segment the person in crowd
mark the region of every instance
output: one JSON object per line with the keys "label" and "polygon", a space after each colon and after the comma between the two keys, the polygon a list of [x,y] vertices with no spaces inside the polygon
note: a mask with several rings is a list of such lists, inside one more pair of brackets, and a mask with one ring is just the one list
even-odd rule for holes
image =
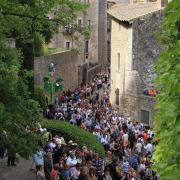
{"label": "person in crowd", "polygon": [[81,168],[81,170],[80,174],[78,178],[78,180],[88,180],[88,175],[85,169],[83,168]]}
{"label": "person in crowd", "polygon": [[69,168],[67,164],[64,164],[64,168],[62,172],[62,179],[65,180],[69,180],[72,176],[72,175]]}
{"label": "person in crowd", "polygon": [[102,180],[103,173],[104,169],[104,161],[98,156],[100,155],[96,153],[94,159],[92,161],[94,168],[95,166],[96,171],[96,175],[98,178],[98,180]]}
{"label": "person in crowd", "polygon": [[[46,115],[54,119],[65,120],[69,123],[84,129],[92,133],[104,147],[107,155],[104,159],[97,154],[97,152],[93,152],[88,149],[88,145],[80,148],[72,142],[67,144],[64,142],[62,146],[62,140],[56,136],[47,139],[51,141],[44,147],[45,152],[44,156],[47,158],[49,149],[52,155],[54,164],[58,163],[59,167],[58,171],[61,175],[61,179],[86,179],[90,178],[104,179],[113,179],[111,180],[128,179],[127,175],[132,178],[138,172],[141,177],[146,177],[146,171],[150,165],[150,159],[153,152],[153,146],[151,142],[154,137],[154,133],[150,127],[146,128],[144,124],[142,123],[131,121],[131,117],[119,114],[117,110],[113,108],[109,101],[108,79],[109,75],[109,68],[103,68],[89,84],[82,84],[74,91],[61,93],[60,96],[54,105],[49,106]],[[95,172],[95,178],[93,174],[93,167]],[[143,159],[143,163],[140,163],[140,159]],[[60,112],[62,116],[58,116]],[[92,172],[89,174],[89,169]]]}
{"label": "person in crowd", "polygon": [[88,176],[88,180],[97,180],[95,168],[94,167],[90,167],[89,170]]}
{"label": "person in crowd", "polygon": [[50,180],[59,180],[59,170],[58,172],[59,168],[58,164],[55,164],[52,169],[50,173]]}
{"label": "person in crowd", "polygon": [[146,153],[147,157],[148,155],[151,156],[153,151],[153,146],[151,142],[149,141],[145,147],[144,146]]}
{"label": "person in crowd", "polygon": [[122,166],[122,167],[124,174],[125,177],[128,177],[129,167],[129,163],[127,159],[124,159]]}
{"label": "person in crowd", "polygon": [[104,171],[103,180],[113,180],[110,174],[110,170],[107,166]]}
{"label": "person in crowd", "polygon": [[105,168],[109,168],[110,174],[113,180],[119,180],[120,178],[121,170],[120,172],[121,167],[120,169],[118,159],[114,159],[112,163],[108,166]]}
{"label": "person in crowd", "polygon": [[141,180],[145,180],[145,175],[146,167],[145,162],[143,159],[140,164],[139,171],[139,175]]}
{"label": "person in crowd", "polygon": [[80,167],[81,169],[80,163],[77,163],[75,168],[72,173],[72,179],[77,180],[78,180],[78,178],[80,174]]}
{"label": "person in crowd", "polygon": [[50,174],[52,170],[53,166],[53,163],[52,156],[51,152],[48,152],[46,156],[45,158],[44,156],[44,169],[46,180],[50,180]]}
{"label": "person in crowd", "polygon": [[70,151],[70,154],[66,161],[66,163],[70,169],[71,173],[75,170],[75,165],[76,167],[77,162],[75,154],[76,153],[72,151],[71,153]]}
{"label": "person in crowd", "polygon": [[45,177],[44,170],[42,165],[40,165],[36,167],[36,171],[37,169],[36,174],[36,180],[46,180]]}
{"label": "person in crowd", "polygon": [[133,154],[130,160],[131,164],[131,167],[136,171],[138,171],[140,161],[139,157],[136,153],[134,154]]}
{"label": "person in crowd", "polygon": [[7,153],[8,157],[7,166],[11,166],[9,165],[13,166],[16,166],[15,162],[16,154],[14,151],[9,149]]}
{"label": "person in crowd", "polygon": [[39,149],[33,156],[34,163],[36,167],[36,168],[40,166],[44,166],[44,154],[43,150]]}
{"label": "person in crowd", "polygon": [[139,155],[141,155],[143,146],[140,140],[139,139],[135,146],[135,149]]}

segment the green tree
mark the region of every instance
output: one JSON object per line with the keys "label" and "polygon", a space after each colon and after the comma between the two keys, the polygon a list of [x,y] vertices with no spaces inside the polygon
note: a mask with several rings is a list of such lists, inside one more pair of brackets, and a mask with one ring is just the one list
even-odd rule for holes
{"label": "green tree", "polygon": [[[83,10],[86,5],[69,0],[1,0],[0,3],[0,136],[2,137],[2,134],[6,134],[5,138],[1,138],[0,139],[0,144],[7,147],[12,153],[19,153],[22,157],[27,157],[37,150],[37,143],[40,138],[35,132],[36,128],[36,124],[40,121],[40,106],[35,100],[31,99],[32,96],[28,88],[29,83],[28,79],[33,79],[32,74],[29,70],[33,70],[34,58],[35,53],[40,52],[38,48],[38,41],[41,42],[43,37],[45,42],[49,42],[52,36],[57,30],[58,25],[64,25],[68,22],[74,22],[76,17],[76,12]],[[16,48],[10,48],[6,46],[6,38],[10,37],[16,40]],[[38,33],[40,39],[35,41],[35,37]],[[50,14],[53,18],[47,18]],[[33,81],[31,81],[31,87],[33,87]],[[35,47],[36,44],[37,50]]]}
{"label": "green tree", "polygon": [[45,110],[47,104],[46,103],[46,98],[43,88],[40,86],[35,86],[34,94],[34,98],[33,99],[37,101],[42,109]]}
{"label": "green tree", "polygon": [[[0,0],[0,6],[1,14],[5,20],[9,22],[9,26],[11,27],[11,31],[8,32],[7,36],[15,38],[17,47],[20,48],[23,54],[22,59],[23,57],[23,68],[30,70],[34,70],[34,59],[35,55],[42,55],[42,47],[41,43],[49,43],[54,33],[58,31],[58,26],[65,26],[68,24],[72,24],[72,25],[76,24],[76,13],[80,11],[84,11],[88,7],[87,3],[81,3],[71,0],[30,0],[32,1],[26,0]],[[34,79],[32,76],[29,80],[29,86],[32,93],[34,92]]]}
{"label": "green tree", "polygon": [[[0,144],[8,148],[10,152],[16,153],[17,152],[24,157],[28,157],[28,155],[33,153],[37,149],[38,136],[33,132],[36,127],[36,123],[39,119],[39,106],[37,102],[29,98],[26,82],[26,78],[28,75],[27,71],[21,72],[21,77],[19,76],[21,64],[21,53],[16,49],[7,48],[5,45],[5,37],[2,36],[2,30],[7,24],[2,23],[2,18],[0,18],[0,27],[1,31],[0,36],[0,92],[0,134],[2,135],[5,130],[7,138],[0,138]],[[4,32],[6,32],[7,28]]]}
{"label": "green tree", "polygon": [[160,139],[160,144],[156,148],[155,153],[153,157],[156,164],[156,168],[161,175],[161,179],[171,179],[175,180],[179,179],[180,175],[180,120],[180,0],[173,0],[167,7],[165,10],[165,17],[163,27],[160,33],[160,38],[161,42],[164,46],[164,50],[161,54],[157,62],[156,67],[157,73],[158,75],[156,84],[158,88],[159,93],[157,97],[157,103],[156,107],[157,111],[155,115],[155,119],[154,126],[155,126],[157,135]]}

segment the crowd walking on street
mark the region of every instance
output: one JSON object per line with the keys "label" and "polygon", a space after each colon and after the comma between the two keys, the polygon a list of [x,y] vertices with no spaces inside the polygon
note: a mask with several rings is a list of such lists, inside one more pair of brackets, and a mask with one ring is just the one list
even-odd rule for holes
{"label": "crowd walking on street", "polygon": [[[109,67],[107,66],[102,69],[94,78],[90,83],[80,85],[74,92],[68,91],[64,92],[57,96],[55,104],[49,105],[43,115],[50,120],[62,121],[66,121],[73,126],[77,126],[91,132],[99,141],[104,147],[106,153],[106,157],[101,157],[98,153],[89,149],[84,145],[81,149],[77,143],[72,141],[66,142],[64,138],[57,135],[53,136],[45,129],[44,129],[39,125],[38,131],[44,134],[45,144],[39,144],[39,149],[33,156],[33,163],[30,169],[36,173],[36,180],[152,180],[150,179],[157,180],[160,178],[152,168],[153,163],[151,161],[152,154],[154,149],[154,134],[152,128],[136,121],[127,116],[121,114],[111,105],[109,97]],[[8,165],[14,165],[14,157],[8,157]]]}

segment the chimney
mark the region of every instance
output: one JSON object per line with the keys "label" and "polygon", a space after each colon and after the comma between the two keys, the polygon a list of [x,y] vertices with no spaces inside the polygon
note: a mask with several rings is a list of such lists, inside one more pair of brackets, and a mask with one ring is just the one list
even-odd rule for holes
{"label": "chimney", "polygon": [[168,4],[168,0],[157,0],[158,7],[162,8],[166,6]]}

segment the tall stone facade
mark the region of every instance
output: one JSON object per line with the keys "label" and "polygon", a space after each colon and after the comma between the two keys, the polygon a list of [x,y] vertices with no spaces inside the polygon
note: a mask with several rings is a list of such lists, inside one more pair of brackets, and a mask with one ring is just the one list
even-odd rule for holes
{"label": "tall stone facade", "polygon": [[149,88],[149,86],[153,83],[155,76],[155,71],[154,67],[155,61],[160,52],[161,49],[157,42],[157,41],[154,37],[157,30],[157,29],[162,21],[163,18],[162,11],[159,11],[152,14],[148,15],[144,18],[144,17],[137,19],[133,24],[133,38],[132,51],[133,49],[132,56],[132,68],[133,70],[138,72],[139,76],[139,80],[140,84],[138,86],[138,94],[141,95],[145,89]]}
{"label": "tall stone facade", "polygon": [[64,27],[60,27],[59,29],[59,33],[55,35],[50,45],[50,47],[57,48],[67,48],[67,43],[69,43],[69,48],[73,48],[78,50],[79,53],[78,58],[78,62],[79,66],[82,66],[80,68],[86,67],[87,70],[91,64],[98,64],[102,65],[106,63],[107,61],[107,20],[106,22],[107,16],[107,12],[106,14],[107,6],[107,1],[105,0],[82,0],[78,2],[85,3],[89,3],[91,7],[87,10],[87,14],[79,13],[77,13],[77,24],[81,24],[82,29],[84,27],[90,26],[91,28],[91,34],[89,38],[87,38],[80,34],[81,33],[69,34],[64,32]]}
{"label": "tall stone facade", "polygon": [[133,121],[139,121],[148,124],[152,125],[153,114],[154,98],[143,94],[144,91],[154,80],[155,75],[154,66],[155,61],[160,52],[161,48],[157,43],[154,36],[156,31],[158,27],[161,23],[163,18],[162,8],[160,7],[158,3],[133,3],[135,4],[124,5],[119,4],[113,7],[108,11],[112,19],[111,30],[111,93],[110,98],[113,105],[118,108],[120,112],[128,116],[130,116]]}

